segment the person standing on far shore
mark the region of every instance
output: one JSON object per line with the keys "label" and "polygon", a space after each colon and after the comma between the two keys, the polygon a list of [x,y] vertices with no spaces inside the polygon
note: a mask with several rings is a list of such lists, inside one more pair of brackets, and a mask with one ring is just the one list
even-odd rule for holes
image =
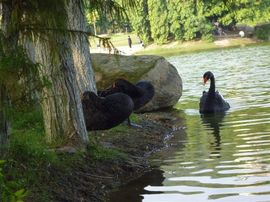
{"label": "person standing on far shore", "polygon": [[132,41],[129,35],[128,38],[128,45],[131,49],[132,47]]}

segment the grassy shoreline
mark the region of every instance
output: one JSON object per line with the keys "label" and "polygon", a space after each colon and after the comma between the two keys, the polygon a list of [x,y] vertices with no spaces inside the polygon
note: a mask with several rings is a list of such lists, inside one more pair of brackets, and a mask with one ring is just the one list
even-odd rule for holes
{"label": "grassy shoreline", "polygon": [[[142,124],[145,128],[130,128],[126,124],[122,124],[112,129],[102,131],[90,132],[90,142],[85,151],[59,150],[57,144],[49,144],[45,142],[42,114],[40,108],[17,113],[13,121],[13,130],[9,148],[5,150],[0,159],[0,187],[0,201],[11,201],[12,197],[17,200],[24,201],[42,202],[53,201],[75,201],[79,198],[85,201],[105,201],[111,191],[141,176],[142,174],[152,169],[147,158],[153,153],[165,147],[165,138],[173,137],[172,133],[175,119],[179,122],[182,122],[168,112],[137,114],[131,116],[132,121],[138,124]],[[166,125],[161,117],[169,117],[173,116],[169,122],[166,118]],[[3,190],[1,188],[5,188],[4,197],[1,196]]]}
{"label": "grassy shoreline", "polygon": [[[127,55],[156,55],[167,56],[183,54],[205,51],[210,51],[215,50],[232,48],[249,46],[260,45],[270,45],[270,42],[260,41],[262,40],[257,40],[253,38],[241,38],[235,35],[226,36],[217,38],[212,42],[205,41],[201,40],[187,41],[171,41],[166,44],[160,45],[155,44],[151,44],[144,48],[140,44],[137,36],[133,33],[116,33],[118,34],[106,35],[106,37],[111,37],[111,41],[114,46],[123,53]],[[90,38],[91,49],[91,53],[109,53],[107,49],[102,48],[102,50],[96,47],[98,42],[95,38]],[[132,40],[132,49],[129,48],[127,42],[127,37],[130,36]]]}
{"label": "grassy shoreline", "polygon": [[224,39],[220,39],[213,41],[215,42],[199,41],[184,42],[176,41],[162,45],[157,45],[153,44],[135,53],[137,55],[157,55],[168,56],[198,52],[205,51],[209,51],[221,49],[225,49],[232,48],[249,46],[260,45],[269,45],[270,43],[257,40],[249,38],[222,38]]}

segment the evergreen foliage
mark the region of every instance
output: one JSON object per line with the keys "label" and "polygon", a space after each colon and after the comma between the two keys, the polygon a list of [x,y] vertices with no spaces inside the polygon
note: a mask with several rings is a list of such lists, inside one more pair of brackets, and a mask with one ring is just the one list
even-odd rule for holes
{"label": "evergreen foliage", "polygon": [[231,23],[239,23],[249,25],[255,25],[261,23],[265,23],[270,21],[270,1],[266,0],[251,1],[245,0],[237,0],[233,1],[232,0],[228,1],[224,1],[220,9],[223,11],[219,17],[220,18],[219,20],[222,24],[227,25]]}
{"label": "evergreen foliage", "polygon": [[25,50],[22,46],[18,46],[12,53],[3,54],[3,51],[0,58],[0,83],[4,84],[8,93],[11,102],[13,107],[20,106],[20,107],[29,105],[33,104],[34,98],[33,96],[34,92],[39,91],[46,85],[48,84],[46,78],[40,79],[38,72],[39,64],[34,63],[29,59]]}
{"label": "evergreen foliage", "polygon": [[147,0],[139,0],[138,7],[135,13],[131,13],[131,20],[132,26],[134,30],[145,45],[146,45],[152,40],[151,36],[150,23],[148,15],[148,7]]}
{"label": "evergreen foliage", "polygon": [[255,29],[255,34],[257,38],[263,40],[268,40],[269,42],[270,38],[270,24],[262,24],[264,25],[256,26]]}
{"label": "evergreen foliage", "polygon": [[[177,40],[183,40],[202,39],[211,40],[213,39],[214,23],[218,22],[221,28],[232,31],[234,30],[237,24],[243,24],[253,26],[263,23],[269,23],[270,19],[270,0],[259,0],[255,1],[245,0],[201,0],[175,0],[171,1],[159,0],[138,0],[136,6],[136,10],[126,10],[128,16],[133,29],[145,44],[149,43],[149,41],[153,40],[157,43],[162,43],[166,42],[168,38],[173,38]],[[97,27],[104,26],[109,30],[113,22],[117,24],[118,22],[111,19],[104,24],[97,24]],[[122,21],[118,26],[124,30],[125,23]],[[98,18],[102,18],[101,14]],[[130,23],[127,20],[126,23]],[[120,5],[120,0],[118,1]]]}
{"label": "evergreen foliage", "polygon": [[125,27],[129,25],[128,18],[128,12],[132,12],[133,11],[129,10],[132,6],[133,9],[136,5],[137,1],[131,0],[105,0],[107,1],[101,0],[88,0],[83,2],[85,2],[85,10],[87,18],[88,24],[100,34],[107,33],[112,33],[121,31],[125,30]]}
{"label": "evergreen foliage", "polygon": [[170,13],[169,17],[170,25],[170,30],[172,34],[173,34],[175,39],[179,40],[191,40],[195,38],[205,37],[210,39],[212,34],[213,29],[211,24],[204,14],[204,6],[203,2],[199,2],[199,1],[194,4],[194,1],[187,1],[179,0],[177,1],[173,1],[169,2],[169,9]]}
{"label": "evergreen foliage", "polygon": [[[51,0],[46,1],[34,0],[29,1],[23,0],[18,1],[1,2],[3,5],[8,3],[11,10],[9,22],[6,26],[2,16],[2,29],[0,35],[0,83],[5,86],[8,96],[14,106],[15,102],[32,104],[30,103],[33,92],[42,88],[43,84],[48,84],[47,78],[39,78],[38,73],[39,64],[33,63],[26,52],[24,46],[27,40],[32,41],[39,39],[43,39],[42,34],[50,35],[53,39],[56,33],[51,30],[57,30],[62,33],[67,24],[67,17],[66,13],[62,8],[67,3],[66,0],[61,0],[57,1]],[[57,18],[55,13],[57,13]]]}
{"label": "evergreen foliage", "polygon": [[149,16],[150,23],[151,29],[151,34],[153,39],[155,43],[160,44],[166,43],[169,35],[168,17],[167,2],[166,0],[158,0],[160,1],[152,0],[148,0]]}

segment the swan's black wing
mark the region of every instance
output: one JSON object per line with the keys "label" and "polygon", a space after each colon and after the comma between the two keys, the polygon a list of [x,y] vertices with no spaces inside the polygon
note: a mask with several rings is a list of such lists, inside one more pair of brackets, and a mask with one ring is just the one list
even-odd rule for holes
{"label": "swan's black wing", "polygon": [[101,116],[102,120],[104,120],[104,124],[102,125],[103,129],[108,129],[113,127],[121,123],[129,117],[133,110],[134,105],[132,100],[128,95],[121,93],[114,93],[116,94],[109,95],[105,98],[102,104],[103,106],[103,113],[99,115]]}
{"label": "swan's black wing", "polygon": [[116,93],[106,97],[102,104],[105,110],[113,116],[127,116],[124,114],[130,114],[133,110],[134,105],[132,99],[127,95],[123,93]]}
{"label": "swan's black wing", "polygon": [[136,110],[142,107],[150,101],[153,97],[155,93],[155,91],[154,87],[150,82],[146,81],[141,81],[136,84],[137,92],[137,94],[134,94],[134,96],[132,98],[134,102],[135,107],[135,111]]}
{"label": "swan's black wing", "polygon": [[104,89],[106,90],[98,91],[98,95],[101,97],[105,97],[112,94],[119,92],[119,90],[115,88],[111,87],[107,87],[109,88]]}
{"label": "swan's black wing", "polygon": [[201,96],[199,105],[200,113],[204,113],[202,112],[206,111],[206,107],[205,107],[207,102],[208,92],[204,91],[203,90],[202,96]]}
{"label": "swan's black wing", "polygon": [[140,89],[139,93],[140,95],[145,94],[146,99],[149,101],[152,99],[155,93],[155,91],[154,87],[150,82],[146,81],[141,81],[137,83],[136,86],[139,90]]}
{"label": "swan's black wing", "polygon": [[209,94],[209,92],[205,92],[204,90],[202,97],[200,99],[200,103],[199,105],[200,109],[200,113],[208,113],[223,112],[229,109],[230,108],[229,104],[225,101],[221,94],[218,93],[220,92],[215,92],[215,94]]}
{"label": "swan's black wing", "polygon": [[121,93],[115,93],[111,95],[104,97],[100,97],[91,92],[87,92],[83,94],[82,103],[84,115],[87,130],[103,130],[112,128],[121,123],[129,117],[133,110],[134,105],[132,99],[128,95]]}
{"label": "swan's black wing", "polygon": [[230,107],[229,103],[225,101],[225,100],[221,94],[217,91],[216,92],[215,96],[216,98],[217,106],[219,106],[218,109],[218,111],[225,111],[229,109]]}
{"label": "swan's black wing", "polygon": [[105,98],[97,96],[95,93],[91,92],[86,92],[83,94],[83,98],[82,101],[83,107],[87,108],[87,110],[91,110],[93,112],[99,111],[103,111],[104,109],[104,102]]}

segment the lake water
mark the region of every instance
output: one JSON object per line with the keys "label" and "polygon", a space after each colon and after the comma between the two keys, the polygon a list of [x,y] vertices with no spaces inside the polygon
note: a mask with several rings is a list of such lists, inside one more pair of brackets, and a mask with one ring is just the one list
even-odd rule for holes
{"label": "lake water", "polygon": [[[175,132],[171,148],[156,155],[153,159],[153,164],[158,165],[156,169],[111,195],[111,202],[137,202],[141,201],[146,202],[213,201],[217,202],[226,201],[263,202],[270,201],[270,46],[256,46],[189,54],[167,58],[177,69],[183,80],[183,95],[176,106],[177,110],[175,112],[183,121],[185,128]],[[209,84],[203,87],[202,78],[203,72],[212,70],[216,78],[216,88],[230,104],[231,108],[225,116],[213,116],[201,117],[198,111],[198,103],[203,90],[208,90]]]}

